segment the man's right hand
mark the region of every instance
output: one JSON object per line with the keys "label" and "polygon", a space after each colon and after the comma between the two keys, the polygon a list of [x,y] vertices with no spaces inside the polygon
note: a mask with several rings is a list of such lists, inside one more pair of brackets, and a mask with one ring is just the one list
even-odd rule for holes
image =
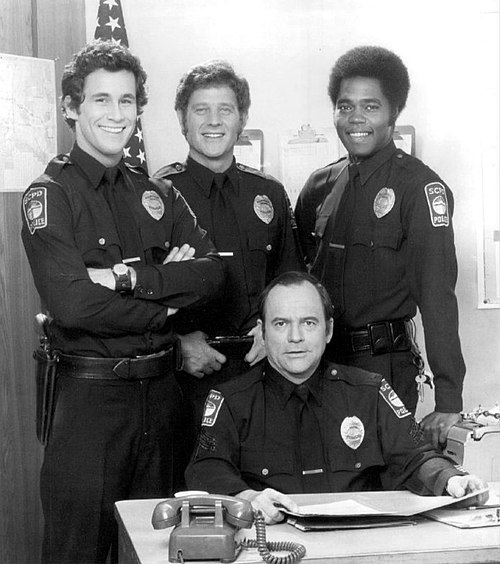
{"label": "man's right hand", "polygon": [[267,524],[273,524],[278,523],[284,520],[285,516],[279,509],[279,505],[290,511],[298,512],[300,507],[288,496],[271,488],[267,488],[262,491],[258,491],[249,489],[239,493],[236,497],[250,501],[255,511],[260,510]]}
{"label": "man's right hand", "polygon": [[183,360],[183,370],[188,373],[198,378],[203,378],[203,377],[221,369],[222,365],[227,361],[226,356],[208,345],[206,341],[207,335],[201,331],[197,331],[192,333],[184,335],[179,335]]}

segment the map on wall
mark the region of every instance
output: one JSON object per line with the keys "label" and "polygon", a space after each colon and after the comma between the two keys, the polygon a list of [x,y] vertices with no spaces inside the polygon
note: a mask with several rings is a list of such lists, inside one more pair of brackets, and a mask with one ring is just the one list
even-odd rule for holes
{"label": "map on wall", "polygon": [[54,61],[42,59],[10,55],[0,53],[0,192],[11,191],[24,191],[34,179],[44,171],[47,164],[57,153],[55,70]]}

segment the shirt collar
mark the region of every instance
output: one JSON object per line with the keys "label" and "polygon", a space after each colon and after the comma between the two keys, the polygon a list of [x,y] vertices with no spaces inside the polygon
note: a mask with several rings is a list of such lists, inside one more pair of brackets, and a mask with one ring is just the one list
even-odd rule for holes
{"label": "shirt collar", "polygon": [[[189,156],[187,158],[187,163],[190,173],[201,188],[204,195],[208,198],[210,195],[211,190],[215,173]],[[229,168],[225,172],[228,176],[232,188],[236,195],[238,195],[239,188],[238,177],[238,173],[234,157],[233,160]]]}
{"label": "shirt collar", "polygon": [[[75,163],[80,168],[82,172],[88,179],[94,189],[96,189],[100,186],[106,167],[101,163],[82,149],[75,143],[71,151],[70,156],[71,161]],[[117,166],[119,170],[123,173],[124,162],[123,158]]]}
{"label": "shirt collar", "polygon": [[[281,409],[284,409],[286,405],[293,393],[297,385],[285,378],[266,361],[265,366],[265,381],[276,394]],[[318,405],[322,405],[322,392],[323,384],[321,376],[323,372],[323,361],[313,374],[303,385],[308,387],[313,398]]]}
{"label": "shirt collar", "polygon": [[360,180],[362,185],[366,184],[373,173],[377,170],[389,160],[397,149],[392,139],[386,146],[369,158],[358,163],[358,168],[360,176]]}

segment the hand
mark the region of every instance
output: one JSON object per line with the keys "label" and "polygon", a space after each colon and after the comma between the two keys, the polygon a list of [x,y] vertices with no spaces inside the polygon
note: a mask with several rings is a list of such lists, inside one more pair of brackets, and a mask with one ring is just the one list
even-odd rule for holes
{"label": "hand", "polygon": [[206,340],[207,336],[202,331],[197,331],[186,335],[179,335],[183,360],[183,370],[196,377],[201,378],[205,375],[210,374],[221,369],[222,364],[226,362],[226,357],[221,353],[207,344]]}
{"label": "hand", "polygon": [[436,449],[444,448],[446,444],[448,432],[452,426],[461,421],[461,415],[458,413],[444,413],[435,411],[424,417],[420,423],[420,427],[423,432],[425,437],[433,446]]}
{"label": "hand", "polygon": [[111,268],[87,268],[88,275],[93,283],[101,285],[109,289],[114,291],[116,287],[116,282]]}
{"label": "hand", "polygon": [[252,366],[259,362],[266,357],[266,352],[262,335],[261,330],[259,325],[257,325],[249,331],[247,335],[255,337],[250,351],[246,355],[244,359],[247,362]]}
{"label": "hand", "polygon": [[179,262],[193,259],[195,254],[195,249],[188,244],[183,244],[180,248],[176,246],[171,249],[167,257],[163,260],[163,264],[167,264],[171,262]]}
{"label": "hand", "polygon": [[[459,498],[473,492],[478,491],[487,487],[485,483],[478,477],[474,475],[467,475],[463,476],[455,475],[449,479],[446,485],[446,489],[450,496],[457,498]],[[460,503],[459,507],[468,507],[474,505],[482,505],[488,500],[489,494],[487,491],[478,496],[467,499]]]}
{"label": "hand", "polygon": [[251,489],[240,492],[236,497],[250,501],[255,511],[260,510],[265,520],[266,524],[273,524],[278,523],[284,520],[285,516],[274,504],[279,504],[290,511],[299,512],[299,507],[290,497],[271,488],[267,488],[262,491],[256,491]]}

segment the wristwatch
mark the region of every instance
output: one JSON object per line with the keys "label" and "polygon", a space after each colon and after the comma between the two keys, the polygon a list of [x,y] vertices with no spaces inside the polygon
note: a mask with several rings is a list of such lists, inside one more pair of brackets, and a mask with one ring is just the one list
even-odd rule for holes
{"label": "wristwatch", "polygon": [[123,263],[118,263],[113,266],[112,270],[115,280],[115,291],[122,293],[131,293],[132,289],[132,283],[130,274],[129,269],[127,265]]}

